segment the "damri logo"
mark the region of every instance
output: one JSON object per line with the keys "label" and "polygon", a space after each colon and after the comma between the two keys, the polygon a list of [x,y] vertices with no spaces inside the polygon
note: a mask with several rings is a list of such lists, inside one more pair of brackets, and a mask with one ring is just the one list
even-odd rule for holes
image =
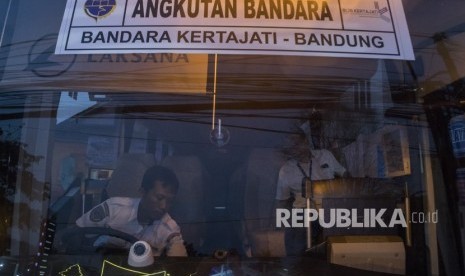
{"label": "damri logo", "polygon": [[116,7],[116,0],[87,0],[84,5],[84,9],[87,15],[93,18],[97,21],[99,19],[101,19],[109,15],[113,12]]}

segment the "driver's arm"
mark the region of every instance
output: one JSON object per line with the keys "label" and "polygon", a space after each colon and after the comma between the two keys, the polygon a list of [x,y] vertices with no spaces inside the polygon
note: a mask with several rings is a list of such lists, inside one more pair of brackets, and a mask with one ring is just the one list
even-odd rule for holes
{"label": "driver's arm", "polygon": [[110,213],[109,208],[107,202],[103,202],[92,209],[86,213],[76,220],[76,225],[80,227],[105,227],[109,219]]}

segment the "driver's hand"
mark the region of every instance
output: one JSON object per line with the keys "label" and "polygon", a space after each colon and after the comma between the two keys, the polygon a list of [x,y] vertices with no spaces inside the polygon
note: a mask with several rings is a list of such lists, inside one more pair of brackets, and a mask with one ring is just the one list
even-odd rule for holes
{"label": "driver's hand", "polygon": [[182,257],[187,256],[187,251],[184,245],[184,242],[181,236],[182,235],[174,235],[173,237],[169,239],[166,250],[166,255],[169,256],[178,256]]}
{"label": "driver's hand", "polygon": [[99,247],[116,248],[123,249],[127,249],[129,250],[131,245],[130,243],[122,239],[105,235],[103,235],[98,237],[95,241],[93,245],[98,248]]}

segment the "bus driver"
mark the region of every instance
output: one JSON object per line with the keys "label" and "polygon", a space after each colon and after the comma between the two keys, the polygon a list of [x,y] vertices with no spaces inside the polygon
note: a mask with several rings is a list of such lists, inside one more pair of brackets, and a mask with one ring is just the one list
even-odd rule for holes
{"label": "bus driver", "polygon": [[[187,256],[186,248],[184,246],[182,237],[180,232],[180,228],[167,212],[171,206],[173,200],[178,190],[179,183],[175,174],[167,168],[159,166],[155,166],[148,169],[145,173],[142,181],[140,190],[142,195],[141,198],[117,197],[110,198],[95,207],[76,220],[76,224],[80,227],[107,227],[124,232],[149,243],[152,247],[153,255],[158,256],[164,254],[168,256]],[[113,247],[128,248],[131,246],[126,242],[118,238],[107,236],[101,236],[93,244],[97,247],[103,245]]]}

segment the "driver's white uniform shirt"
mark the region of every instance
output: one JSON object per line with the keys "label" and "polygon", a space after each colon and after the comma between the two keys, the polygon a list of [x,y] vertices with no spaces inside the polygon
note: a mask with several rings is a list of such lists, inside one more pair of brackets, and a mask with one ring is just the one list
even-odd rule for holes
{"label": "driver's white uniform shirt", "polygon": [[[174,220],[166,212],[160,220],[154,221],[151,225],[145,226],[140,225],[137,219],[137,212],[140,198],[114,197],[107,200],[94,208],[77,219],[76,224],[81,227],[107,227],[124,232],[147,242],[152,246],[154,255],[160,255],[166,247],[168,256],[187,256],[180,231],[180,228]],[[122,240],[106,236],[102,236],[97,239],[96,244],[111,244],[117,246],[123,246]]]}

